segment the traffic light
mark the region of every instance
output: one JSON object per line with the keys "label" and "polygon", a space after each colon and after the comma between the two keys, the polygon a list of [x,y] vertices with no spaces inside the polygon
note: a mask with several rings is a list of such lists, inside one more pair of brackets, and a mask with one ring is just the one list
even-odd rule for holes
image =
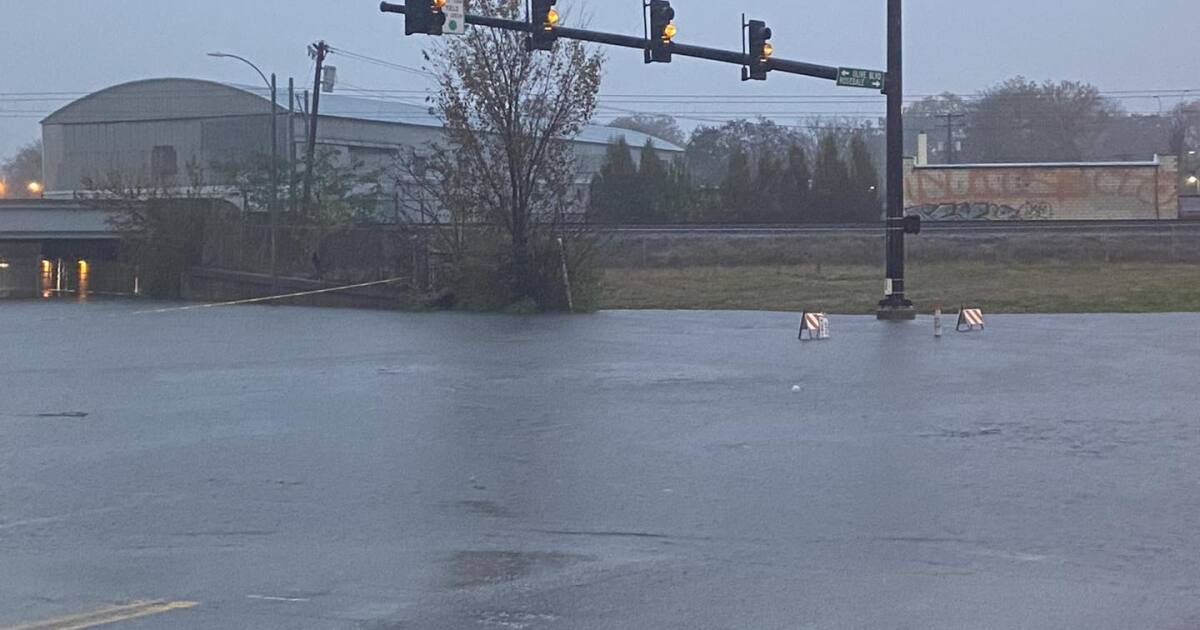
{"label": "traffic light", "polygon": [[773,35],[772,31],[763,20],[750,20],[747,25],[749,48],[748,54],[751,58],[749,67],[743,69],[743,80],[766,80],[769,69],[768,63],[774,51],[773,46],[769,41]]}
{"label": "traffic light", "polygon": [[526,41],[526,49],[530,51],[539,50],[548,51],[552,50],[557,37],[555,33],[555,28],[559,22],[560,16],[554,7],[558,0],[531,0],[529,19],[534,28],[532,34]]}
{"label": "traffic light", "polygon": [[648,37],[651,46],[646,50],[645,59],[646,64],[657,62],[668,63],[672,61],[671,43],[678,32],[674,23],[675,11],[668,0],[649,0],[646,6],[649,11],[649,28]]}
{"label": "traffic light", "polygon": [[922,225],[922,218],[918,215],[909,215],[904,217],[903,224],[903,230],[905,234],[914,235],[918,235],[921,233]]}
{"label": "traffic light", "polygon": [[[446,16],[443,10],[447,0],[408,0],[404,6],[406,35],[420,34],[435,35],[442,35],[444,25],[446,21]],[[387,9],[387,3],[383,3],[380,8]]]}

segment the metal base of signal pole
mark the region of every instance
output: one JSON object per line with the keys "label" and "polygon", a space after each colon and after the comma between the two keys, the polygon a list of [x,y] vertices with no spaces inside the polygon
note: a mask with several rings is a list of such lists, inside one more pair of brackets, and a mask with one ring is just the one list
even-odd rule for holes
{"label": "metal base of signal pole", "polygon": [[902,0],[888,0],[888,64],[885,86],[887,101],[887,217],[886,229],[887,273],[885,297],[879,304],[877,319],[889,321],[910,321],[916,319],[916,312],[912,301],[905,298],[905,253],[903,169],[903,93]]}
{"label": "metal base of signal pole", "polygon": [[886,304],[882,303],[876,313],[878,321],[914,321],[917,315],[915,307],[911,301],[906,300],[902,303],[892,304]]}

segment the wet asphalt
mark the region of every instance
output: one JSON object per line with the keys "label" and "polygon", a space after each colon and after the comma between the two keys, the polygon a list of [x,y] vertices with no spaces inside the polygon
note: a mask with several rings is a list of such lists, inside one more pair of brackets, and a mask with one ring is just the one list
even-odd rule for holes
{"label": "wet asphalt", "polygon": [[612,629],[1196,629],[1200,622],[1200,315],[991,316],[987,332],[933,338],[931,321],[885,325],[868,318],[834,317],[832,341],[797,343],[797,315],[774,313],[614,312],[572,317],[526,317],[247,307],[137,315],[145,303],[0,303],[0,627],[78,613],[132,600],[195,601],[193,608],[122,622],[113,628]]}

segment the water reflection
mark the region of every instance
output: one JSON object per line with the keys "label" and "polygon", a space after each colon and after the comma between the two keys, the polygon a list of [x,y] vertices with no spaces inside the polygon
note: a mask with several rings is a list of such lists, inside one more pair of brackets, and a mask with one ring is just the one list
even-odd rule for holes
{"label": "water reflection", "polygon": [[86,260],[78,260],[78,272],[77,293],[78,301],[83,302],[87,302],[89,293],[90,265]]}
{"label": "water reflection", "polygon": [[53,271],[54,265],[50,260],[44,259],[41,262],[41,294],[44,299],[50,298],[53,294],[54,290],[54,278]]}
{"label": "water reflection", "polygon": [[81,259],[76,261],[74,270],[69,262],[62,259],[42,259],[40,270],[40,292],[43,299],[74,293],[79,301],[87,302],[90,292],[92,266],[87,260]]}

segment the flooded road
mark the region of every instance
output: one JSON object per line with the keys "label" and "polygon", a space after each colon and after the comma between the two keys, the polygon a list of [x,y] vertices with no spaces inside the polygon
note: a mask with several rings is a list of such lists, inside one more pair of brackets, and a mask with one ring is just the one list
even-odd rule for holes
{"label": "flooded road", "polygon": [[884,628],[1186,629],[1200,627],[1200,388],[1200,315],[991,317],[986,332],[933,339],[931,322],[885,325],[866,318],[834,317],[832,341],[797,343],[794,314],[623,312],[543,318],[253,307],[144,314],[147,302],[0,303],[0,627],[148,601],[121,628],[709,629]]}

